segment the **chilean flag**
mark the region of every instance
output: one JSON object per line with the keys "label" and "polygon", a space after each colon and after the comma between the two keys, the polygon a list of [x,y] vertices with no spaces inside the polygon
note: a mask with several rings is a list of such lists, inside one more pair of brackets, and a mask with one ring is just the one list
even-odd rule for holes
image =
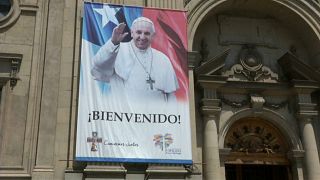
{"label": "chilean flag", "polygon": [[[151,46],[167,55],[170,59],[178,79],[180,89],[177,90],[176,95],[178,101],[188,101],[188,87],[187,58],[187,36],[186,13],[182,11],[138,7],[117,5],[84,2],[84,11],[82,35],[82,51],[87,56],[82,58],[90,59],[94,56],[101,46],[107,42],[109,38],[111,38],[113,28],[117,26],[118,24],[123,22],[127,25],[125,31],[129,33],[123,41],[127,42],[131,40],[130,29],[133,21],[137,18],[142,16],[148,18],[153,21],[156,31],[156,35]],[[92,66],[92,62],[84,63],[82,59],[81,67],[80,80],[81,81],[88,75]],[[98,83],[101,89],[107,90],[108,86],[106,83],[96,82],[91,83]],[[84,73],[83,68],[84,68],[88,69]],[[80,82],[80,88],[86,88],[81,86]]]}

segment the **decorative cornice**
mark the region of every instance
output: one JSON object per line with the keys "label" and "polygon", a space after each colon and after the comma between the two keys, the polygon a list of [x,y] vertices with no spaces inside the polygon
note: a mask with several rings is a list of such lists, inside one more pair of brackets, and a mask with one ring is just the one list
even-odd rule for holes
{"label": "decorative cornice", "polygon": [[[246,98],[244,100],[238,101],[234,101],[227,98],[220,93],[218,93],[218,98],[222,100],[220,101],[234,108],[241,108],[247,106],[251,104],[253,108],[257,106],[260,108],[265,107],[276,110],[280,109],[288,105],[288,100],[283,101],[278,103],[272,103],[267,101],[266,98],[260,95],[253,94],[242,95]],[[256,101],[251,98],[253,97],[260,97],[256,100],[259,100],[259,102],[254,102]]]}

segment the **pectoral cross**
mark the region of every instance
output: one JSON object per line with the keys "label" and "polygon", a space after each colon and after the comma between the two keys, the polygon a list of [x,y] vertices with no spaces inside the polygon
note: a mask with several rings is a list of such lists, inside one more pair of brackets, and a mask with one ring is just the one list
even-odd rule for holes
{"label": "pectoral cross", "polygon": [[150,85],[150,89],[153,90],[153,83],[155,83],[155,80],[152,79],[150,75],[148,75],[148,77],[146,81],[148,85],[149,84]]}

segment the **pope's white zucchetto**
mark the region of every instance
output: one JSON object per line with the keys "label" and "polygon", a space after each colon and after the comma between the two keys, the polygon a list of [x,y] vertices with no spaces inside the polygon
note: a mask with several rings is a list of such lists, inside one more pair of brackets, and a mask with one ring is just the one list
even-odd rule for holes
{"label": "pope's white zucchetto", "polygon": [[132,23],[131,28],[132,29],[136,23],[141,22],[146,22],[151,24],[151,26],[153,33],[155,33],[155,29],[154,24],[151,20],[145,17],[140,17],[136,18]]}

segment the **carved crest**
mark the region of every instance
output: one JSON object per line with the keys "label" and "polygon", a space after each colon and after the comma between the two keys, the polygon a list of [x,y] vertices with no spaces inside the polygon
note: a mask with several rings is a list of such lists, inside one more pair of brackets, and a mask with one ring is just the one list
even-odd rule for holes
{"label": "carved crest", "polygon": [[258,51],[252,46],[244,46],[241,51],[239,55],[239,64],[236,64],[231,67],[231,69],[224,72],[221,74],[228,77],[228,80],[241,81],[247,81],[268,82],[278,82],[278,74],[274,73],[270,68],[263,65],[262,61],[262,57]]}

